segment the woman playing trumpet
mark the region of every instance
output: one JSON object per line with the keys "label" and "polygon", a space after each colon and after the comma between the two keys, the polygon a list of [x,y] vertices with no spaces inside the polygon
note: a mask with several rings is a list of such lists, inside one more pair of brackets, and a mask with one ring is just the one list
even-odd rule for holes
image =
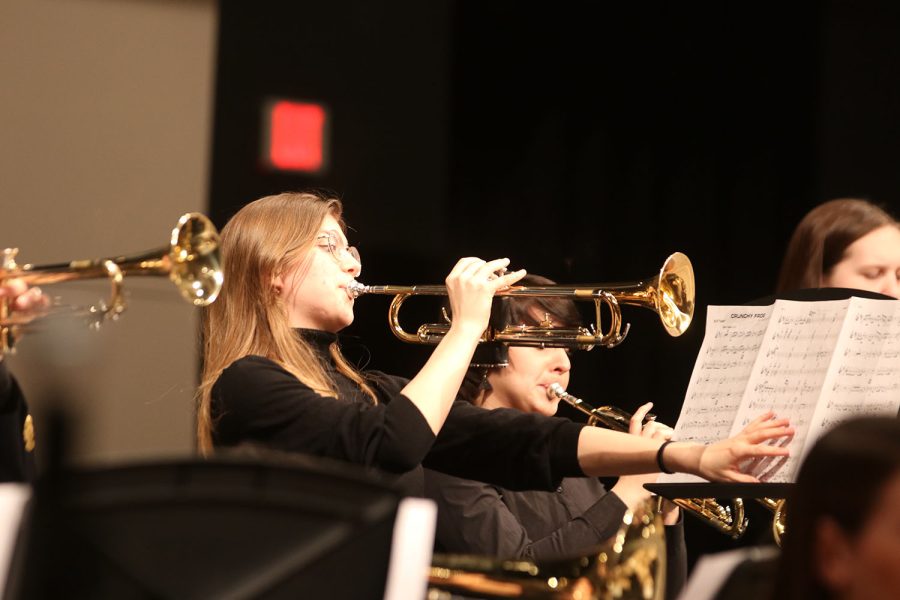
{"label": "woman playing trumpet", "polygon": [[494,292],[521,279],[523,271],[495,276],[509,261],[462,258],[445,280],[455,321],[420,372],[409,380],[381,373],[357,371],[342,357],[337,333],[353,321],[353,301],[346,288],[361,271],[359,255],[346,241],[339,200],[316,193],[288,193],[260,199],[243,207],[223,229],[221,238],[224,284],[218,300],[206,310],[203,371],[198,412],[198,437],[202,451],[248,443],[282,451],[303,452],[370,466],[398,476],[407,492],[422,494],[422,465],[447,473],[517,489],[555,489],[562,477],[646,473],[663,467],[716,480],[754,481],[739,468],[743,460],[785,454],[787,450],[764,443],[793,433],[786,421],[763,415],[735,437],[708,446],[678,442],[661,449],[661,440],[587,427],[566,420],[505,410],[488,411],[454,399],[479,339],[487,325]]}
{"label": "woman playing trumpet", "polygon": [[[555,491],[514,491],[425,469],[426,495],[436,501],[439,509],[436,533],[436,549],[440,552],[484,554],[505,558],[554,559],[580,555],[604,542],[618,531],[627,509],[634,509],[651,495],[642,485],[656,481],[656,474],[622,476],[608,492],[597,478],[565,477]],[[564,389],[568,385],[571,363],[566,349],[509,346],[507,362],[483,363],[469,367],[458,398],[486,409],[508,408],[527,413],[551,416],[557,413],[559,398],[547,393],[551,385],[558,384]],[[574,302],[570,299],[535,297],[504,297],[501,304],[503,322],[515,325],[536,326],[550,322],[554,327],[577,328],[582,322]],[[667,597],[675,597],[685,580],[687,567],[683,527],[678,507],[666,501],[664,511],[667,545]],[[647,402],[636,411],[630,420],[630,433],[654,440],[668,440],[673,429],[656,421],[642,422],[653,404]],[[551,286],[553,281],[534,275],[526,275],[519,283],[528,286]]]}

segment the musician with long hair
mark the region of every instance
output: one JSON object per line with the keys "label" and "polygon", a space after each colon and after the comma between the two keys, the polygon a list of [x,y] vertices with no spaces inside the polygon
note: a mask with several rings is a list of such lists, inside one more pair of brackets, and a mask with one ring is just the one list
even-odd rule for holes
{"label": "musician with long hair", "polygon": [[854,198],[840,198],[820,204],[807,213],[795,228],[782,263],[776,293],[809,288],[849,288],[865,290],[900,298],[900,223],[883,208],[867,200]]}
{"label": "musician with long hair", "polygon": [[[656,474],[621,476],[609,491],[598,478],[566,477],[554,491],[529,490],[516,491],[425,469],[426,496],[436,501],[438,508],[435,547],[438,552],[483,554],[506,558],[549,560],[582,555],[606,541],[618,531],[627,509],[633,509],[652,496],[643,486],[656,480]],[[510,408],[526,413],[556,415],[559,405],[559,398],[547,393],[552,383],[567,388],[571,365],[567,349],[509,346],[504,360],[477,363],[469,368],[458,398],[488,410]],[[581,326],[581,317],[573,301],[565,298],[507,296],[499,302],[499,320],[511,325],[575,328]],[[679,508],[664,500],[667,549],[667,597],[675,597],[685,581],[687,569],[683,524]],[[630,421],[630,434],[660,440],[671,439],[672,429],[656,421],[643,422],[653,403],[646,403],[635,411]],[[528,286],[548,286],[555,282],[529,273],[519,283]]]}
{"label": "musician with long hair", "polygon": [[759,417],[737,436],[707,446],[684,442],[673,443],[590,427],[563,419],[506,410],[487,411],[464,402],[453,402],[481,334],[487,325],[494,292],[516,282],[524,273],[496,274],[508,264],[507,260],[484,261],[473,257],[460,259],[446,279],[454,323],[421,370],[410,380],[375,372],[359,372],[341,356],[338,332],[353,321],[353,299],[346,289],[362,269],[358,254],[346,241],[340,200],[322,193],[287,193],[255,200],[238,211],[221,232],[224,283],[218,300],[207,309],[204,320],[204,361],[198,408],[198,442],[203,452],[246,444],[322,456],[376,468],[399,477],[398,484],[411,494],[422,494],[422,465],[455,475],[494,483],[513,489],[555,489],[562,477],[644,473],[665,469],[693,473],[714,480],[753,481],[739,466],[750,458],[785,455],[785,449],[764,443],[793,433],[787,422],[768,414]]}

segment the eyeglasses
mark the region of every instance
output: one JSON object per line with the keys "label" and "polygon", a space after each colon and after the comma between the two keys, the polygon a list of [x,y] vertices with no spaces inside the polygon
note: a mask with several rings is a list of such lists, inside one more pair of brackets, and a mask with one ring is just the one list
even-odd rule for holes
{"label": "eyeglasses", "polygon": [[334,232],[330,232],[316,236],[316,245],[321,248],[326,249],[338,263],[341,263],[345,256],[348,255],[354,260],[361,265],[361,260],[359,252],[355,247],[344,244],[338,236]]}

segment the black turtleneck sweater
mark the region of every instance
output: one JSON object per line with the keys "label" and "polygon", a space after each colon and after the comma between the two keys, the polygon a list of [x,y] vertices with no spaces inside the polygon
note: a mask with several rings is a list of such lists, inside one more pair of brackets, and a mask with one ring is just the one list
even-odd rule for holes
{"label": "black turtleneck sweater", "polygon": [[422,466],[457,476],[495,484],[510,489],[555,489],[564,476],[583,476],[577,460],[577,441],[582,424],[505,409],[487,411],[462,401],[455,402],[439,434],[435,436],[418,408],[400,392],[407,380],[371,370],[361,373],[375,390],[379,401],[375,405],[356,383],[337,371],[327,349],[337,339],[337,335],[320,331],[298,330],[317,350],[338,390],[338,397],[322,397],[272,360],[258,356],[244,356],[225,369],[212,389],[213,442],[218,448],[246,444],[343,460],[401,476],[400,486],[412,495],[423,495]]}

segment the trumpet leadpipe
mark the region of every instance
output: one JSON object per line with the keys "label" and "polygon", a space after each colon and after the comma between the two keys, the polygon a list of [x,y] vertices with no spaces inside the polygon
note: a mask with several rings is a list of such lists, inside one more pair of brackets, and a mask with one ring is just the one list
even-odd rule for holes
{"label": "trumpet leadpipe", "polygon": [[446,286],[440,285],[415,285],[411,286],[397,285],[365,285],[353,279],[346,287],[347,293],[354,299],[366,294],[398,295],[402,294],[407,295],[427,295],[438,296],[447,295]]}
{"label": "trumpet leadpipe", "polygon": [[[628,432],[630,428],[630,421],[633,415],[621,409],[610,406],[592,407],[581,399],[566,392],[559,383],[551,383],[547,389],[547,396],[552,399],[559,399],[586,414],[589,418],[588,425],[594,425],[599,424],[611,429]],[[656,420],[656,415],[649,413],[643,417],[643,426]]]}

